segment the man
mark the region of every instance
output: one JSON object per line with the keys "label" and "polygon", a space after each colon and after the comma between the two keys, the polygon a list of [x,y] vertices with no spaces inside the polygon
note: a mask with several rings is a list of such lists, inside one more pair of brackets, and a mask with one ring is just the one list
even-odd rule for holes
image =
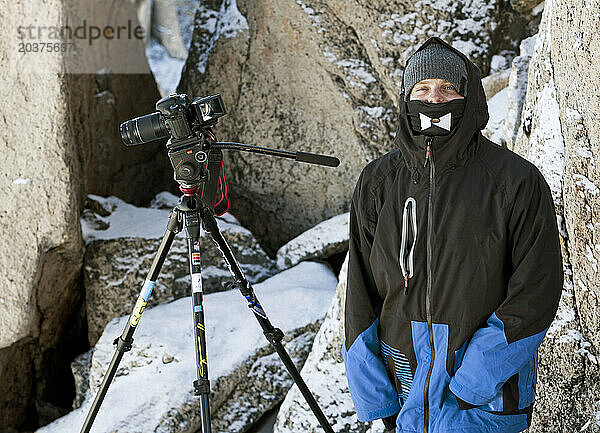
{"label": "man", "polygon": [[351,201],[348,279],[345,315],[345,340],[343,351],[349,388],[360,421],[383,419],[388,431],[435,433],[464,432],[517,433],[529,427],[533,407],[538,348],[556,312],[563,284],[562,262],[555,212],[549,188],[539,170],[531,163],[507,149],[490,142],[480,134],[488,120],[487,104],[478,68],[461,53],[438,38],[430,38],[410,57],[404,72],[399,121],[394,150],[367,165],[360,176]]}

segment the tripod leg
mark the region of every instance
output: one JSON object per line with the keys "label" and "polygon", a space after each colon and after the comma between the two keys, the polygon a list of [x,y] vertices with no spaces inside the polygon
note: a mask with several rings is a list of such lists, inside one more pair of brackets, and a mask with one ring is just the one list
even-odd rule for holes
{"label": "tripod leg", "polygon": [[147,276],[146,280],[125,328],[121,336],[115,339],[113,344],[117,346],[108,368],[81,430],[81,433],[88,433],[90,430],[104,398],[117,370],[119,364],[125,352],[131,350],[133,342],[133,335],[140,320],[164,262],[175,236],[181,229],[181,225],[178,220],[178,215],[176,211],[172,211],[169,216],[169,219],[165,233]]}
{"label": "tripod leg", "polygon": [[250,309],[254,312],[255,316],[263,330],[264,335],[276,351],[315,415],[324,431],[328,433],[333,433],[333,430],[317,403],[282,344],[283,332],[279,329],[273,327],[258,300],[251,285],[244,275],[229,246],[218,228],[216,220],[211,210],[205,206],[200,211],[204,228],[211,236],[224,258],[235,280],[237,286],[247,301]]}
{"label": "tripod leg", "polygon": [[200,221],[197,211],[184,212],[184,225],[186,233],[192,290],[192,301],[194,324],[194,337],[196,364],[197,379],[194,383],[195,395],[200,396],[200,406],[202,426],[201,433],[211,433],[209,397],[210,395],[210,385],[208,377],[208,367],[206,349],[206,343],[201,272],[201,261],[199,244],[200,232]]}

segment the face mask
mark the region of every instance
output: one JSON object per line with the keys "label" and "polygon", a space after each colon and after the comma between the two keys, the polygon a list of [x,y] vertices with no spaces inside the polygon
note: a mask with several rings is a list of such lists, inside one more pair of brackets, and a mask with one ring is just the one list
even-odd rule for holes
{"label": "face mask", "polygon": [[407,101],[407,113],[412,129],[417,132],[431,136],[446,135],[453,131],[463,114],[465,103],[465,99],[455,99],[448,102],[440,103],[431,103],[418,100]]}

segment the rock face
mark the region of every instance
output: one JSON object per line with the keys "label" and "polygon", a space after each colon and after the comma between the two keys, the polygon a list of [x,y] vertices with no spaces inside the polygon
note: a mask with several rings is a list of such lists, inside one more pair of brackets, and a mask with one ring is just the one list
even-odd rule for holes
{"label": "rock face", "polygon": [[[166,156],[165,140],[148,143],[134,147],[126,147],[121,140],[119,125],[126,120],[155,112],[155,103],[161,98],[149,68],[144,49],[144,40],[134,36],[135,32],[128,30],[127,34],[121,31],[112,37],[101,37],[85,41],[73,39],[78,51],[77,55],[65,55],[65,69],[66,75],[65,94],[69,108],[68,125],[79,138],[74,148],[76,158],[80,164],[80,171],[73,172],[82,192],[105,195],[113,194],[139,205],[147,203],[156,193],[174,185],[171,166]],[[135,28],[144,37],[149,30],[138,26],[136,8],[132,1],[110,4],[100,3],[93,0],[84,0],[77,2],[61,2],[63,19],[76,29],[87,30],[88,37],[92,38],[92,27],[116,31],[125,24],[125,28]],[[144,9],[143,4],[139,4],[141,13]],[[79,195],[81,201],[85,196]]]}
{"label": "rock face", "polygon": [[[122,142],[118,125],[127,120],[155,112],[155,103],[161,98],[149,69],[145,74],[95,74],[84,94],[70,93],[71,105],[78,107],[79,113],[84,112],[90,118],[82,118],[81,114],[72,113],[72,122],[76,125],[81,122],[88,123],[91,130],[83,148],[79,150],[83,163],[82,178],[85,182],[84,189],[85,193],[104,195],[115,195],[137,205],[147,204],[157,192],[170,188],[175,189],[176,185],[173,179],[172,169],[163,140],[132,147],[125,146]],[[141,42],[139,50],[144,50]],[[82,79],[74,77],[75,82]]]}
{"label": "rock face", "polygon": [[[593,36],[600,28],[599,18],[585,12],[592,6],[582,1],[567,3],[546,1],[537,41],[529,69],[527,97],[514,150],[532,159],[542,171],[552,190],[561,229],[565,267],[565,285],[558,315],[540,351],[538,394],[531,432],[560,431],[564,432],[599,431],[600,370],[598,364],[598,350],[600,346],[600,311],[599,306],[600,284],[597,277],[600,246],[597,235],[600,222],[596,216],[600,210],[599,194],[600,172],[595,161],[599,154],[600,129],[595,119],[600,108],[598,99],[584,89],[593,84],[600,71],[600,65],[592,60],[593,53],[600,53],[600,43]],[[575,33],[567,31],[567,27],[578,29]]]}
{"label": "rock face", "polygon": [[182,36],[181,26],[180,26],[177,7],[175,1],[154,0],[152,6],[152,36],[156,38],[164,46],[171,57],[185,59],[187,56],[187,48]]}
{"label": "rock face", "polygon": [[500,91],[507,87],[509,79],[510,74],[510,70],[508,69],[506,70],[500,71],[489,75],[483,78],[482,82],[486,96],[488,100],[490,99]]}
{"label": "rock face", "polygon": [[[3,247],[0,253],[0,383],[0,430],[12,428],[34,429],[39,423],[48,422],[70,404],[71,381],[68,366],[81,339],[74,321],[81,306],[81,268],[83,260],[83,246],[79,224],[79,215],[86,192],[112,193],[142,201],[155,195],[154,184],[169,180],[157,159],[167,161],[159,144],[127,153],[119,138],[118,125],[123,120],[152,111],[158,94],[148,69],[137,74],[111,75],[108,69],[98,73],[98,69],[68,75],[62,74],[65,57],[61,52],[19,52],[19,43],[36,43],[27,31],[19,33],[17,26],[39,28],[42,33],[52,26],[81,23],[78,8],[91,3],[51,0],[42,4],[29,0],[4,6],[0,12],[0,24],[3,29],[12,29],[0,43],[4,56],[0,71],[4,81],[3,101],[11,107],[11,115],[0,120],[3,167],[0,183],[0,237]],[[88,24],[100,24],[99,15],[85,15]],[[116,5],[121,12],[129,3]],[[79,41],[82,52],[88,41]]]}
{"label": "rock face", "polygon": [[[77,154],[82,136],[70,127],[68,97],[65,91],[66,79],[52,73],[59,70],[61,57],[18,53],[18,33],[11,30],[0,43],[4,58],[0,70],[4,83],[3,101],[11,107],[11,115],[2,116],[0,123],[0,151],[4,160],[0,181],[0,236],[3,246],[0,255],[0,361],[0,430],[35,423],[35,409],[32,395],[38,376],[42,379],[48,365],[35,365],[34,360],[41,360],[47,351],[56,346],[64,331],[69,311],[77,304],[80,296],[77,289],[83,250],[77,222],[81,188],[75,174],[81,169]],[[25,24],[26,16],[34,17],[43,12],[45,19],[60,22],[61,1],[49,1],[41,8],[29,1],[5,5],[0,13],[1,28],[15,29],[17,24]],[[46,400],[47,381],[39,382],[40,389],[39,400]]]}
{"label": "rock face", "polygon": [[[155,307],[144,314],[137,328],[132,350],[125,355],[94,424],[94,432],[126,431],[132,433],[152,431],[179,433],[190,433],[200,429],[200,402],[193,394],[193,383],[196,373],[190,302],[189,297]],[[292,383],[283,365],[273,353],[246,302],[238,291],[227,291],[205,295],[203,307],[207,342],[208,371],[211,382],[211,411],[213,432],[244,432],[265,412],[282,400]],[[317,329],[333,297],[337,280],[327,265],[313,262],[304,262],[253,287],[270,320],[284,332],[287,351],[299,367],[303,364]],[[123,331],[128,315],[109,323],[93,351],[89,376],[89,388],[82,406],[38,431],[42,433],[60,433],[78,430],[82,424],[114,352],[113,339]],[[80,359],[78,377],[85,378],[85,359]]]}
{"label": "rock face", "polygon": [[197,9],[207,2],[198,0],[136,0],[138,17],[142,17],[147,24],[144,28],[149,29],[146,41],[146,54],[158,88],[163,97],[175,91],[179,82],[183,66],[187,57],[194,28],[194,19]]}
{"label": "rock face", "polygon": [[[517,47],[508,39],[523,39],[521,18],[511,11],[502,10],[501,2],[465,1],[438,2],[426,0],[413,5],[403,1],[383,2],[286,0],[238,1],[237,6],[245,19],[234,21],[229,17],[238,16],[234,0],[224,0],[212,9],[205,7],[197,14],[197,28],[179,89],[194,95],[221,93],[229,113],[216,128],[218,137],[259,145],[337,155],[343,163],[337,168],[326,168],[296,164],[278,159],[230,152],[226,156],[232,199],[232,211],[258,238],[271,255],[285,242],[320,221],[346,211],[352,189],[361,170],[369,161],[391,149],[402,70],[407,58],[419,44],[432,35],[441,36],[471,57],[487,75],[493,54],[508,50],[514,53]],[[216,18],[216,24],[210,29],[207,25],[210,17]]]}
{"label": "rock face", "polygon": [[[228,379],[230,392],[224,402],[214,413],[213,431],[225,433],[237,432],[242,433],[259,420],[261,416],[272,409],[280,403],[294,383],[293,379],[284,368],[281,360],[271,347],[267,347],[262,349],[244,363],[242,367],[237,369],[234,376],[235,380]],[[321,320],[312,324],[292,332],[285,343],[285,348],[298,370],[303,366],[313,344],[313,340],[322,322]]]}

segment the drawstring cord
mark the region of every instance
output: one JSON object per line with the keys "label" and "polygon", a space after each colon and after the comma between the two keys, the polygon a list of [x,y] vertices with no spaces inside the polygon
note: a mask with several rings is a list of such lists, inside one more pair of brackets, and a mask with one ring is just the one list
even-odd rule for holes
{"label": "drawstring cord", "polygon": [[[410,197],[405,201],[402,222],[402,234],[400,254],[400,264],[403,276],[404,276],[404,294],[408,295],[408,279],[412,277],[414,265],[413,260],[417,237],[416,202],[414,197]],[[412,225],[413,241],[408,254],[406,254],[408,239],[408,233],[409,225]]]}

